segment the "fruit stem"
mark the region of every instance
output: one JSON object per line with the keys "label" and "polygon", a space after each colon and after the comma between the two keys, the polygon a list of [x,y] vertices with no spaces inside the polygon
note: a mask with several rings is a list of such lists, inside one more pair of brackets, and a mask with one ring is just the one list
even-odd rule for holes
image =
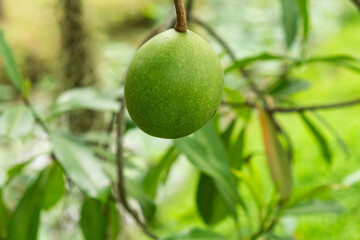
{"label": "fruit stem", "polygon": [[174,0],[174,2],[176,10],[177,19],[176,24],[174,28],[175,30],[179,32],[184,33],[187,31],[187,22],[186,13],[183,2],[182,0]]}

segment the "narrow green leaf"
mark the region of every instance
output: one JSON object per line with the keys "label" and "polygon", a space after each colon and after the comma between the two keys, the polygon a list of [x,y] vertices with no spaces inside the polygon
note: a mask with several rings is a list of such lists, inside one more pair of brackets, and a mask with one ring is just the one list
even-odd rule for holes
{"label": "narrow green leaf", "polygon": [[165,177],[166,176],[175,160],[178,158],[179,154],[178,150],[173,146],[171,146],[166,152],[160,160],[158,164],[151,168],[145,177],[142,183],[142,188],[143,188],[145,193],[146,193],[153,199],[155,198],[157,190],[158,185],[161,178],[165,173]]}
{"label": "narrow green leaf", "polygon": [[332,157],[332,155],[327,142],[325,138],[318,128],[315,125],[304,113],[300,113],[300,116],[303,121],[306,125],[314,137],[317,142],[319,146],[323,156],[327,161],[329,163],[331,163]]}
{"label": "narrow green leaf", "polygon": [[90,197],[105,201],[109,193],[110,187],[110,181],[106,174],[103,171],[101,165],[98,160],[94,155],[91,149],[78,140],[71,136],[59,133],[52,133],[51,138],[54,148],[55,156],[67,174],[81,190],[85,192]]}
{"label": "narrow green leaf", "polygon": [[297,0],[298,5],[302,19],[303,30],[304,40],[306,42],[308,38],[309,28],[310,23],[309,25],[310,20],[309,19],[308,4],[308,0]]}
{"label": "narrow green leaf", "polygon": [[10,217],[10,215],[9,211],[5,205],[2,198],[2,189],[0,189],[0,239],[5,239],[5,238],[7,234],[7,228]]}
{"label": "narrow green leaf", "polygon": [[213,178],[218,189],[232,211],[234,215],[235,219],[237,219],[235,208],[236,203],[244,205],[238,194],[237,190],[232,178],[225,148],[222,144],[221,140],[216,131],[212,122],[210,122],[204,127],[195,133],[193,137],[188,137],[175,140],[175,145],[188,159],[195,166],[203,173]]}
{"label": "narrow green leaf", "polygon": [[22,93],[22,77],[14,58],[11,50],[4,37],[4,33],[0,30],[0,57],[3,59],[5,70],[12,83],[19,92]]}
{"label": "narrow green leaf", "polygon": [[261,195],[253,182],[253,180],[248,176],[244,173],[235,169],[232,170],[232,171],[234,175],[244,182],[249,190],[258,208],[258,209],[262,209],[262,208],[264,205]]}
{"label": "narrow green leaf", "polygon": [[311,113],[314,115],[321,125],[328,129],[331,134],[332,132],[332,134],[337,141],[344,154],[347,156],[350,154],[347,145],[342,137],[337,131],[326,119],[316,112],[315,111]]}
{"label": "narrow green leaf", "polygon": [[[282,60],[284,57],[280,55],[277,55],[269,53],[260,53],[260,54],[253,56],[247,57],[236,61],[231,65],[224,70],[225,73],[232,71],[232,70],[244,67],[258,61],[265,61],[278,60]],[[290,0],[292,1],[294,0]]]}
{"label": "narrow green leaf", "polygon": [[286,210],[283,213],[284,216],[289,216],[310,215],[319,214],[332,213],[340,213],[344,211],[343,207],[338,203],[333,201],[326,202],[315,199],[312,199],[312,200],[302,203],[296,206]]}
{"label": "narrow green leaf", "polygon": [[106,218],[103,211],[101,204],[98,200],[90,198],[86,198],[82,205],[81,212],[81,214],[80,225],[84,236],[86,240],[100,240],[104,239],[106,232]]}
{"label": "narrow green leaf", "polygon": [[108,240],[114,240],[118,239],[118,236],[120,232],[120,219],[119,212],[116,207],[116,203],[112,201],[109,201],[107,205],[107,232]]}
{"label": "narrow green leaf", "polygon": [[232,120],[225,130],[221,135],[221,138],[223,143],[226,148],[228,147],[232,133],[236,123],[236,119]]}
{"label": "narrow green leaf", "polygon": [[259,111],[260,121],[263,134],[264,144],[265,150],[266,152],[268,165],[271,176],[275,186],[279,192],[281,200],[286,200],[290,197],[292,188],[291,168],[288,157],[282,146],[279,141],[275,127],[267,112],[259,107],[258,109]]}
{"label": "narrow green leaf", "polygon": [[320,63],[324,63],[333,64],[333,65],[343,67],[358,73],[360,73],[360,58],[345,54],[337,54],[339,55],[313,57],[303,60],[299,61],[295,61],[298,67],[304,64]]}
{"label": "narrow green leaf", "polygon": [[13,214],[9,223],[7,240],[36,240],[40,218],[40,214],[42,203],[43,190],[49,175],[49,168],[47,168],[41,172],[35,182],[31,184],[28,188],[20,201],[17,206]]}
{"label": "narrow green leaf", "polygon": [[6,135],[13,138],[20,138],[30,133],[33,127],[34,120],[32,115],[29,109],[24,106],[17,106],[9,109],[4,112],[0,117],[0,135]]}
{"label": "narrow green leaf", "polygon": [[31,163],[33,159],[30,159],[30,160],[23,162],[12,167],[8,169],[7,174],[7,183],[9,182],[18,174],[30,163]]}
{"label": "narrow green leaf", "polygon": [[229,148],[228,155],[230,168],[233,169],[233,168],[239,170],[241,167],[243,163],[244,158],[243,157],[244,146],[245,142],[245,137],[246,129],[244,126],[237,135],[236,139],[235,140],[231,145]]}
{"label": "narrow green leaf", "polygon": [[310,87],[310,82],[299,79],[287,79],[285,80],[276,81],[274,84],[270,85],[267,91],[270,95],[279,96],[289,96],[291,95],[307,89]]}
{"label": "narrow green leaf", "polygon": [[50,209],[51,208],[63,197],[65,190],[65,183],[62,169],[58,163],[54,163],[50,170],[49,176],[46,183],[44,187],[44,193],[42,201],[42,208],[46,210]]}
{"label": "narrow green leaf", "polygon": [[218,191],[217,187],[212,178],[204,174],[201,174],[198,186],[196,198],[197,208],[199,213],[201,217],[207,225],[213,225],[217,223],[226,217],[226,216],[231,215],[231,210],[228,206],[226,202],[219,191]]}
{"label": "narrow green leaf", "polygon": [[213,232],[195,228],[195,229],[188,230],[182,233],[181,233],[171,236],[163,238],[162,240],[226,240],[226,238],[218,234]]}
{"label": "narrow green leaf", "polygon": [[281,1],[282,17],[282,22],[286,41],[286,45],[289,49],[293,43],[296,38],[298,31],[299,10],[297,2],[296,1],[298,0],[280,0]]}

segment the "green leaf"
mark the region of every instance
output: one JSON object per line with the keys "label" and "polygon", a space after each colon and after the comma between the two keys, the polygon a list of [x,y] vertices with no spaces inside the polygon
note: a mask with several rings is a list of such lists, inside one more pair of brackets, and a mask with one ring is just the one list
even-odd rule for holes
{"label": "green leaf", "polygon": [[232,120],[230,124],[229,124],[225,130],[221,135],[221,138],[223,143],[226,148],[228,147],[230,140],[232,133],[233,135],[233,130],[235,126],[236,122],[235,118],[234,120]]}
{"label": "green leaf", "polygon": [[226,240],[226,238],[218,234],[213,232],[195,228],[175,235],[163,238],[162,240]]}
{"label": "green leaf", "polygon": [[2,198],[2,189],[0,189],[0,239],[5,239],[5,238],[7,231],[7,226],[10,218],[10,214],[9,211],[5,205]]}
{"label": "green leaf", "polygon": [[291,167],[289,161],[288,157],[282,146],[279,141],[275,127],[270,117],[266,111],[259,107],[259,114],[262,131],[263,135],[265,151],[266,151],[267,161],[270,173],[275,186],[279,192],[281,200],[286,200],[290,197],[292,189]]}
{"label": "green leaf", "polygon": [[261,209],[264,205],[263,199],[257,188],[254,183],[252,179],[244,173],[235,169],[232,170],[232,171],[236,177],[237,177],[245,183],[255,202],[258,208]]}
{"label": "green leaf", "polygon": [[85,192],[90,197],[105,201],[109,193],[110,187],[110,181],[106,174],[103,171],[101,165],[98,160],[94,155],[91,149],[78,140],[71,136],[59,133],[52,133],[51,138],[54,148],[55,156],[67,174],[81,190]]}
{"label": "green leaf", "polygon": [[331,134],[332,132],[332,134],[337,141],[344,154],[345,154],[347,158],[350,154],[347,145],[340,134],[337,131],[326,119],[316,112],[312,112],[313,115],[322,125],[323,126],[328,129]]}
{"label": "green leaf", "polygon": [[82,205],[81,212],[81,214],[80,225],[84,236],[86,240],[100,240],[104,239],[106,232],[106,218],[102,209],[101,203],[98,200],[90,198],[86,198]]}
{"label": "green leaf", "polygon": [[17,206],[13,214],[9,223],[8,230],[8,235],[7,240],[36,240],[40,218],[40,212],[42,204],[43,190],[49,175],[49,168],[47,168],[41,172],[35,182],[31,184],[28,188],[20,201]]}
{"label": "green leaf", "polygon": [[320,63],[324,63],[333,64],[337,66],[343,67],[356,72],[360,74],[360,65],[359,67],[360,62],[360,58],[349,55],[343,54],[338,54],[340,55],[325,56],[313,57],[303,60],[299,61],[295,61],[295,63],[299,66],[305,64]]}
{"label": "green leaf", "polygon": [[0,84],[0,101],[8,101],[12,100],[15,96],[15,92],[13,87],[10,85],[6,85]]}
{"label": "green leaf", "polygon": [[49,176],[46,183],[44,187],[44,195],[42,201],[43,202],[42,207],[43,209],[47,210],[51,208],[63,197],[65,190],[65,184],[64,179],[63,172],[59,164],[57,163],[56,163],[51,166]]}
{"label": "green leaf", "polygon": [[230,168],[228,163],[226,151],[216,131],[212,122],[210,122],[200,130],[195,133],[193,137],[188,137],[175,140],[175,146],[184,154],[185,154],[189,161],[203,173],[213,178],[218,190],[228,205],[234,215],[235,219],[237,219],[235,208],[236,204],[239,203],[243,205],[231,176]]}
{"label": "green leaf", "polygon": [[9,109],[4,112],[0,117],[0,135],[6,135],[13,138],[20,138],[30,133],[33,127],[34,120],[32,115],[29,109],[23,106],[17,106]]}
{"label": "green leaf", "polygon": [[196,198],[197,208],[200,215],[204,221],[208,225],[213,225],[217,223],[223,219],[227,216],[231,214],[231,209],[228,207],[226,202],[219,191],[218,191],[217,187],[212,178],[204,174],[201,174],[198,186]]}
{"label": "green leaf", "polygon": [[119,212],[116,207],[116,203],[112,201],[109,201],[107,205],[107,232],[108,240],[116,240],[120,232],[120,219]]}
{"label": "green leaf", "polygon": [[149,197],[153,199],[155,198],[159,181],[164,174],[166,177],[172,165],[175,161],[178,158],[179,154],[178,150],[173,146],[171,146],[166,152],[160,160],[160,162],[149,170],[142,183],[142,187],[145,193],[147,193]]}
{"label": "green leaf", "polygon": [[298,79],[285,79],[287,80],[283,80],[277,81],[272,85],[268,88],[267,92],[271,95],[280,96],[289,96],[293,94],[307,89],[310,87],[310,83],[307,81],[302,80]]}
{"label": "green leaf", "polygon": [[332,155],[327,142],[325,138],[318,128],[314,125],[314,124],[304,113],[300,113],[300,116],[303,121],[306,125],[314,137],[317,142],[319,146],[323,156],[327,161],[329,163],[331,163],[332,157]]}
{"label": "green leaf", "polygon": [[82,88],[76,88],[66,91],[60,95],[55,104],[52,108],[51,114],[46,119],[51,119],[56,117],[64,113],[75,110],[82,109],[87,109],[97,111],[109,111],[116,112],[120,109],[119,104],[120,104],[115,98],[111,98],[111,96],[106,96],[102,94],[94,89],[89,87],[84,87]]}
{"label": "green leaf", "polygon": [[302,25],[303,25],[303,29],[304,41],[307,41],[308,38],[309,28],[310,23],[309,25],[310,20],[309,19],[308,4],[308,0],[297,0],[298,5],[303,22]]}
{"label": "green leaf", "polygon": [[297,2],[297,0],[281,0],[282,20],[283,28],[285,36],[286,42],[287,47],[289,48],[293,43],[296,38],[298,30],[298,26],[299,10]]}
{"label": "green leaf", "polygon": [[231,145],[229,148],[228,152],[229,164],[231,169],[234,169],[232,168],[239,170],[241,167],[243,163],[244,157],[243,159],[243,155],[245,140],[245,135],[246,129],[244,126],[237,135],[235,140]]}
{"label": "green leaf", "polygon": [[31,159],[21,163],[14,166],[9,169],[8,168],[7,175],[7,183],[9,182],[18,174],[30,163],[31,163],[33,159]]}
{"label": "green leaf", "polygon": [[[253,63],[257,61],[265,61],[278,60],[282,60],[284,57],[280,55],[276,55],[269,53],[260,53],[260,54],[253,56],[247,57],[236,61],[231,65],[224,70],[225,73],[229,72],[235,69],[242,68]],[[290,0],[292,1],[294,0]]]}
{"label": "green leaf", "polygon": [[3,59],[4,63],[5,70],[12,83],[19,92],[22,93],[22,77],[14,58],[11,50],[4,37],[4,33],[0,30],[0,57]]}
{"label": "green leaf", "polygon": [[138,201],[142,210],[142,212],[146,220],[149,221],[152,219],[156,211],[156,206],[151,198],[142,190],[141,183],[134,179],[130,177],[127,177],[125,181],[125,185],[128,195]]}
{"label": "green leaf", "polygon": [[338,203],[334,201],[330,201],[326,202],[315,199],[299,204],[289,209],[286,209],[283,213],[283,215],[288,216],[310,215],[318,214],[331,213],[339,213],[344,211],[343,207]]}

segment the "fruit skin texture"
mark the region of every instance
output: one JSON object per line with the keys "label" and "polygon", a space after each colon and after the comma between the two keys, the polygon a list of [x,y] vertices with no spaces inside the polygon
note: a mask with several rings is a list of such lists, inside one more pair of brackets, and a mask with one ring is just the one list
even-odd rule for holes
{"label": "fruit skin texture", "polygon": [[129,66],[125,82],[125,101],[129,114],[138,127],[149,135],[162,138],[178,138],[186,136],[196,131],[206,124],[214,114],[221,100],[224,84],[224,78],[222,66],[216,54],[204,39],[189,30],[185,33],[180,33],[172,28],[152,38],[139,49]]}

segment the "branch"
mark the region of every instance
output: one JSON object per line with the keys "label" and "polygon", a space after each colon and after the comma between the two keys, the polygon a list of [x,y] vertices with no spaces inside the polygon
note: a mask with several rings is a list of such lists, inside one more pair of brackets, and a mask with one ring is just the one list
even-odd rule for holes
{"label": "branch", "polygon": [[27,98],[23,97],[22,98],[22,99],[24,103],[31,112],[35,120],[46,133],[50,136],[50,132],[48,128],[45,123],[38,114]]}
{"label": "branch", "polygon": [[360,12],[360,0],[352,0],[352,1],[358,9]]}
{"label": "branch", "polygon": [[142,229],[145,234],[154,239],[159,239],[155,235],[150,232],[147,226],[140,218],[137,212],[133,209],[132,209],[127,200],[127,195],[125,187],[124,165],[123,160],[123,135],[125,127],[125,102],[123,97],[120,101],[121,105],[120,111],[117,115],[117,161],[118,179],[118,186],[119,200],[122,205],[126,210],[133,218]]}
{"label": "branch", "polygon": [[[269,108],[269,107],[265,109],[267,111],[271,113],[284,113],[299,112],[308,111],[321,110],[332,109],[351,106],[355,105],[360,104],[360,98],[354,100],[336,103],[317,105],[310,106],[306,106],[287,108],[281,107]],[[249,102],[222,102],[222,105],[229,106],[233,108],[254,108],[257,106],[253,103]]]}
{"label": "branch", "polygon": [[[237,61],[235,54],[231,49],[229,45],[223,39],[211,26],[201,20],[197,18],[192,16],[191,21],[205,29],[210,35],[214,37],[214,38],[223,48],[228,54],[233,62]],[[250,86],[253,91],[258,95],[259,95],[260,97],[261,93],[257,87],[251,80],[248,73],[244,68],[240,67],[239,69],[241,73]]]}

